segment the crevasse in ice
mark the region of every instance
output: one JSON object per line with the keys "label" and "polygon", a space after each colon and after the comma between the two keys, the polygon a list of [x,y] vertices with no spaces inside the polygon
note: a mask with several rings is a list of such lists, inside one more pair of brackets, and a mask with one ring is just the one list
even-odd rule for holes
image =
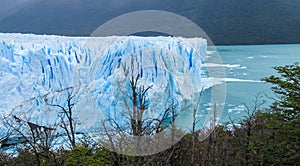
{"label": "crevasse in ice", "polygon": [[[23,34],[0,34],[0,115],[4,117],[15,115],[28,121],[42,125],[54,125],[58,123],[58,108],[50,107],[45,104],[45,97],[53,104],[66,105],[66,94],[61,95],[66,88],[74,87],[72,92],[76,97],[76,115],[85,129],[95,127],[98,117],[94,116],[101,111],[102,118],[108,117],[123,121],[123,110],[126,104],[132,104],[130,99],[125,97],[132,93],[129,85],[130,77],[139,75],[139,87],[151,87],[147,93],[148,111],[144,116],[159,116],[160,112],[167,107],[169,100],[176,101],[178,107],[183,107],[188,100],[192,100],[194,93],[199,92],[202,86],[200,70],[205,56],[207,47],[206,40],[199,38],[161,37],[114,36],[108,37],[70,37]],[[1,135],[4,135],[7,130],[1,125]]]}

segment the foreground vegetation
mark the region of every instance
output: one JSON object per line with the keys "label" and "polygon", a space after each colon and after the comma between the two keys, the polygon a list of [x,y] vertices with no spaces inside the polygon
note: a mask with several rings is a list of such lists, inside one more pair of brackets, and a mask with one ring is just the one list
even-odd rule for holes
{"label": "foreground vegetation", "polygon": [[[17,156],[12,156],[5,153],[0,153],[0,165],[300,165],[300,102],[300,68],[299,64],[295,64],[282,67],[275,67],[280,76],[271,76],[262,80],[266,81],[275,85],[272,89],[278,96],[270,108],[262,110],[258,109],[261,104],[259,100],[255,100],[255,107],[251,110],[247,107],[247,117],[238,124],[232,123],[233,127],[229,128],[227,124],[217,126],[207,139],[201,141],[200,136],[201,131],[195,131],[183,137],[180,141],[170,148],[160,153],[141,157],[137,157],[121,155],[110,151],[101,146],[101,144],[90,144],[88,141],[79,143],[72,142],[72,146],[71,150],[60,149],[52,150],[45,145],[38,148],[34,144],[32,146],[24,146],[18,150],[19,152]],[[23,143],[28,145],[30,139]]]}

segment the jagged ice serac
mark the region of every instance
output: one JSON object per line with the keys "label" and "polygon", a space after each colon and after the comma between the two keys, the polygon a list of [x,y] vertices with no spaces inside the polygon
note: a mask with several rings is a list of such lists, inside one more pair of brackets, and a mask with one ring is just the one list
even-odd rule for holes
{"label": "jagged ice serac", "polygon": [[[161,112],[167,107],[166,103],[172,100],[177,103],[178,112],[190,101],[193,101],[193,96],[201,91],[202,87],[205,86],[201,80],[201,69],[207,50],[207,43],[205,39],[199,38],[165,37],[147,37],[125,36],[97,37],[68,37],[49,35],[15,34],[0,34],[0,114],[3,119],[14,115],[23,120],[45,126],[54,126],[59,123],[59,108],[50,105],[59,105],[65,107],[67,103],[68,95],[74,96],[74,115],[79,122],[76,129],[86,132],[95,130],[100,123],[99,119],[113,118],[121,122],[126,120],[123,110],[127,103],[132,104],[127,96],[131,94],[130,83],[130,77],[139,78],[139,87],[151,87],[147,94],[147,103],[148,109],[144,116],[159,117]],[[0,123],[0,135],[4,136],[8,130],[4,125]]]}

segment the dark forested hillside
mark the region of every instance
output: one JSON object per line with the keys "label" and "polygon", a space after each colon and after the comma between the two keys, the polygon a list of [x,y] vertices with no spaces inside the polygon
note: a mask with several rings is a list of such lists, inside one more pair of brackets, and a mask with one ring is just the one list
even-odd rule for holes
{"label": "dark forested hillside", "polygon": [[145,10],[149,9],[170,11],[184,16],[195,22],[207,32],[215,44],[260,44],[283,43],[300,43],[300,0],[294,0],[219,0],[150,0],[86,0],[51,0],[26,0],[29,1],[22,6],[18,5],[18,10],[3,10],[5,17],[0,19],[0,32],[14,32],[31,33],[48,34],[71,35],[81,36],[90,34],[99,26],[110,19],[125,13],[140,10]]}

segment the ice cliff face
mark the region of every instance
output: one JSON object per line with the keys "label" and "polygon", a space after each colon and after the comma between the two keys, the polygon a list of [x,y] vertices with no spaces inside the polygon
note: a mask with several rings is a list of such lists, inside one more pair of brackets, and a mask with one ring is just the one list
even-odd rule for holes
{"label": "ice cliff face", "polygon": [[[53,103],[64,106],[67,100],[65,95],[61,95],[61,92],[70,87],[74,88],[72,92],[76,97],[76,109],[81,111],[76,115],[83,120],[86,128],[95,126],[95,113],[100,110],[103,117],[113,117],[122,121],[122,108],[131,101],[125,98],[127,91],[130,95],[130,78],[139,76],[139,87],[152,87],[147,93],[149,111],[145,116],[159,116],[159,112],[166,108],[166,104],[172,99],[182,107],[186,100],[192,100],[193,94],[200,91],[202,86],[200,69],[206,54],[207,45],[206,40],[199,38],[188,39],[167,37],[116,37],[118,36],[96,38],[82,37],[72,37],[14,34],[0,34],[0,116],[6,116],[11,113],[36,123],[45,125],[57,123],[57,111],[53,108],[48,108],[44,101],[49,99]],[[6,131],[5,127],[0,127],[2,135]]]}

